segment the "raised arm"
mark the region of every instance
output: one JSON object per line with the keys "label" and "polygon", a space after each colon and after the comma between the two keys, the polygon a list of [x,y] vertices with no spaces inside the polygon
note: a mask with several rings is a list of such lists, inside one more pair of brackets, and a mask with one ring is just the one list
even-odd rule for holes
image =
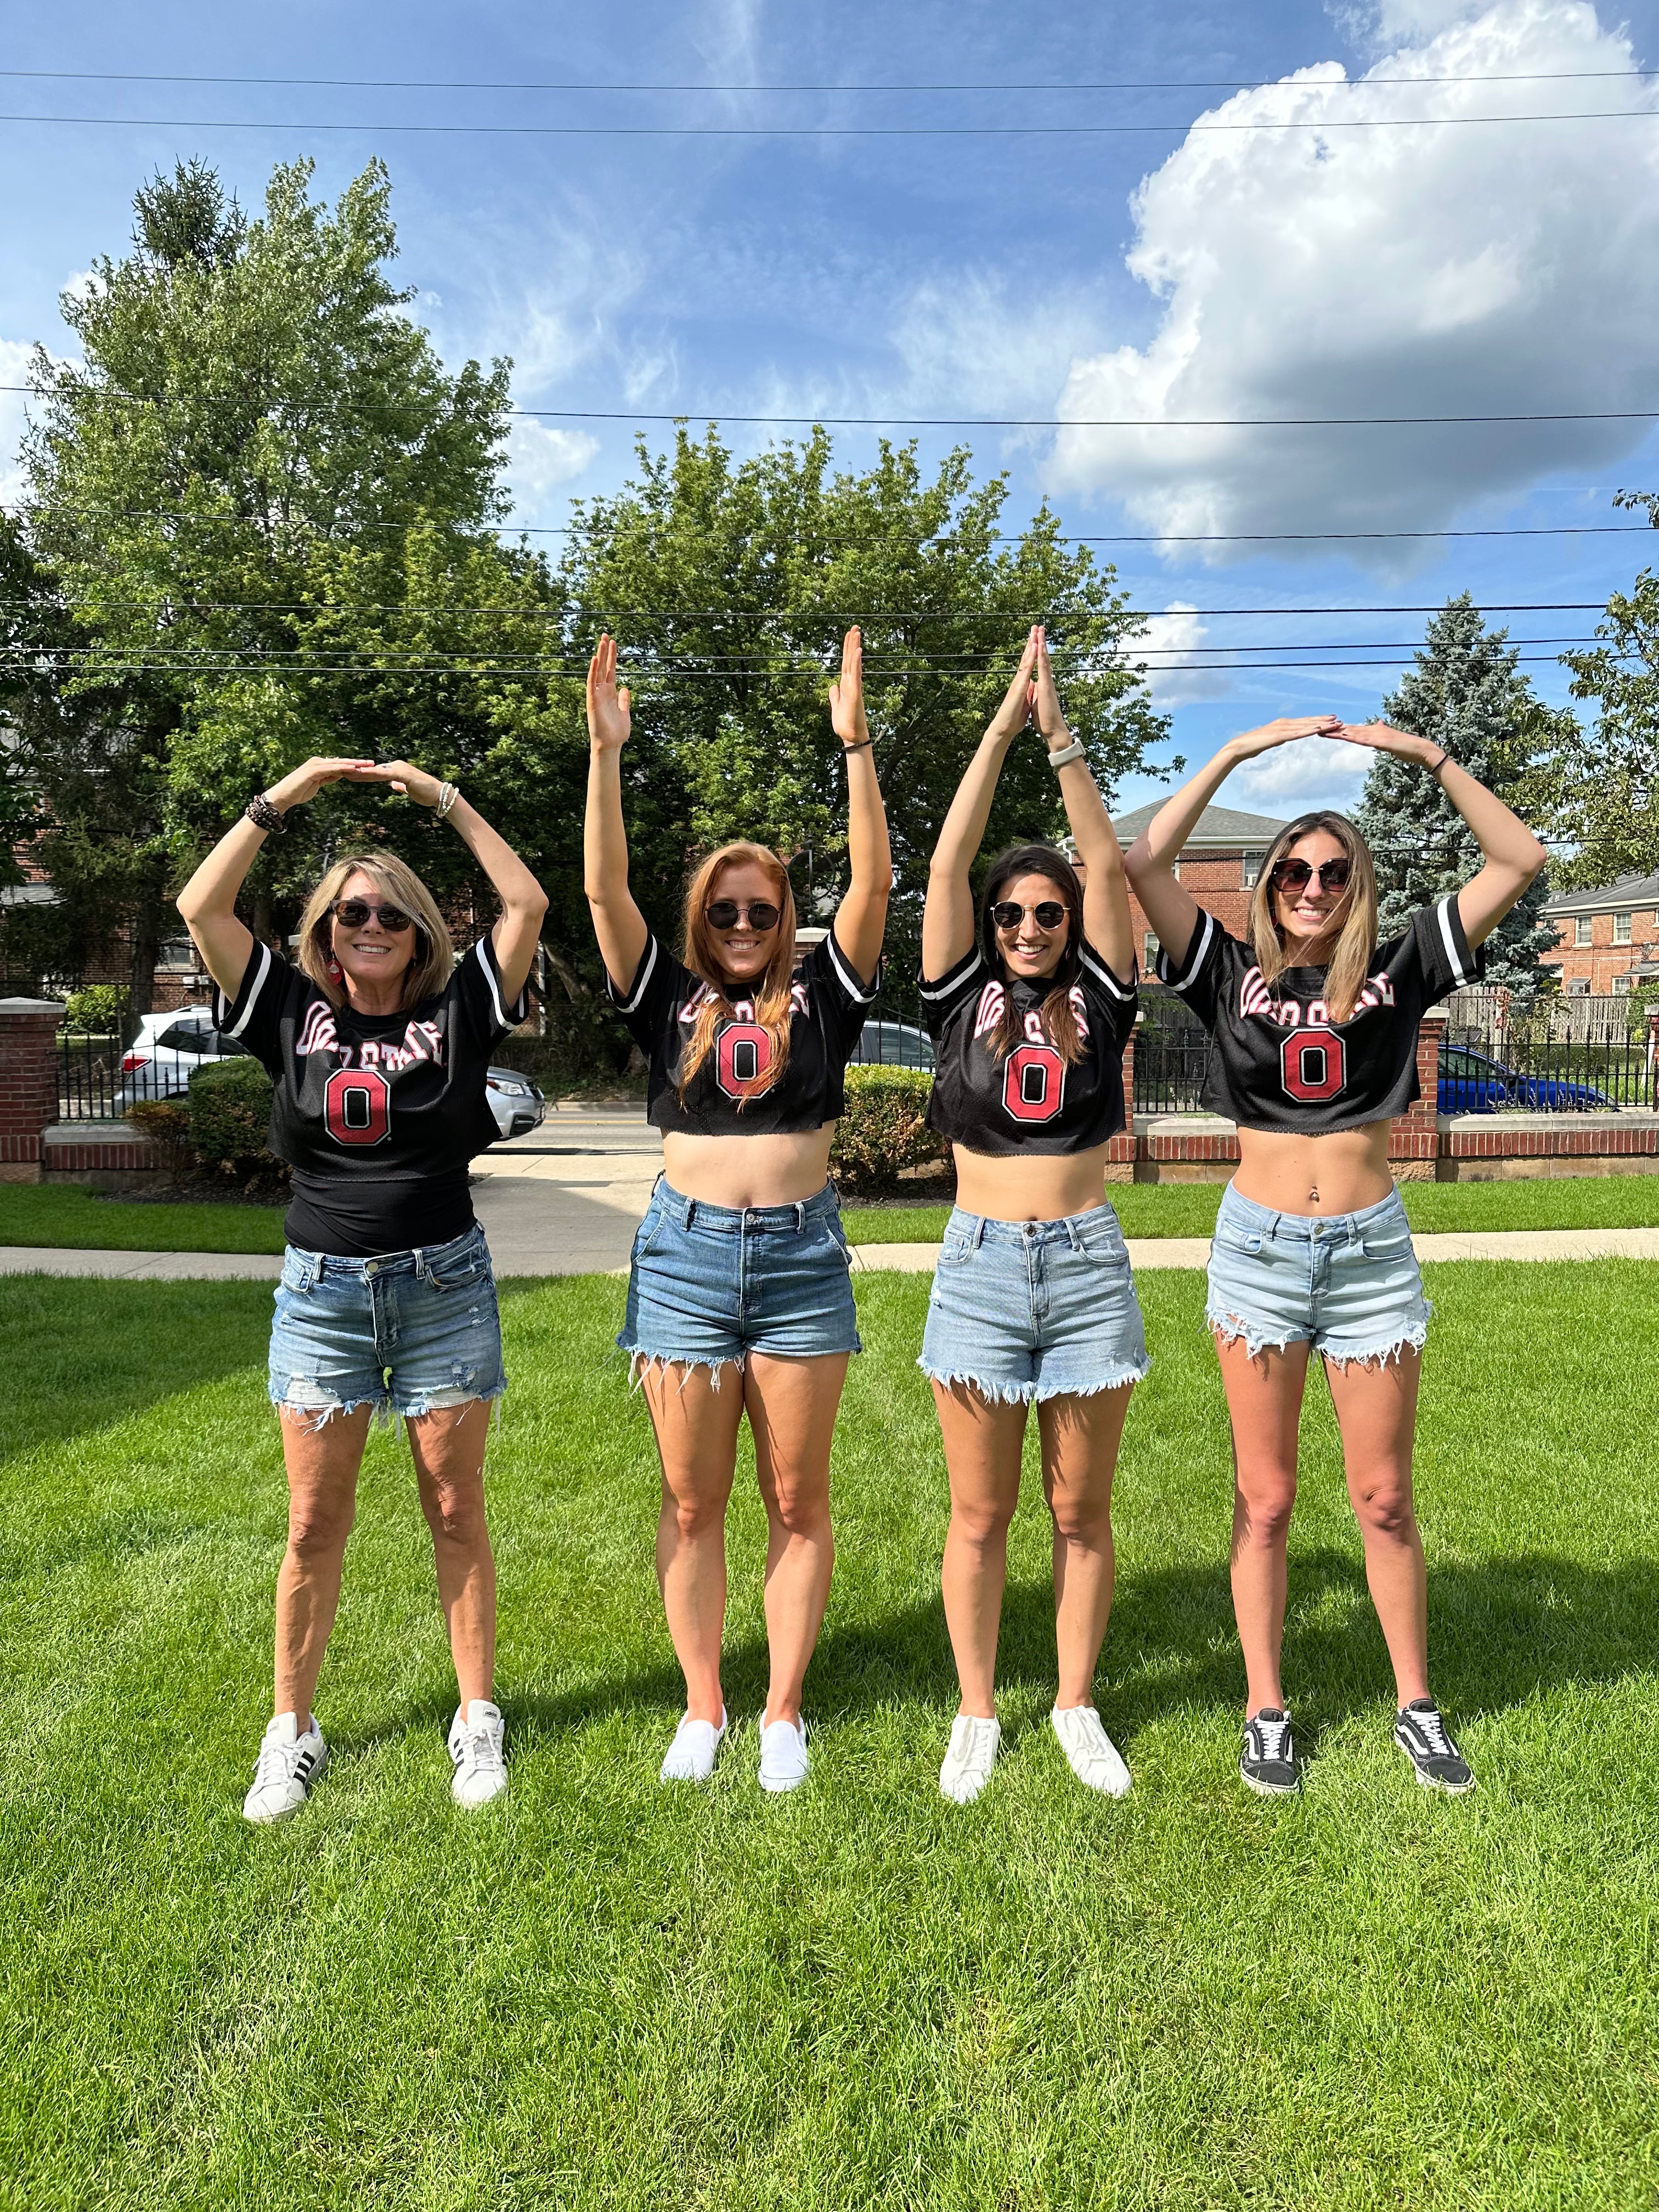
{"label": "raised arm", "polygon": [[863,982],[873,979],[879,959],[893,878],[889,835],[866,716],[863,695],[861,634],[856,626],[848,630],[843,642],[841,675],[829,692],[832,726],[843,747],[848,777],[849,884],[836,911],[836,939]]}
{"label": "raised arm", "polygon": [[[1085,934],[1115,974],[1127,981],[1133,972],[1134,946],[1122,854],[1085,756],[1081,751],[1055,771],[1078,856],[1085,871],[1084,907]],[[1068,750],[1075,742],[1066,725],[1054,685],[1044,629],[1038,628],[1035,672],[1035,716],[1051,757]]]}
{"label": "raised arm", "polygon": [[1124,857],[1127,877],[1165,951],[1177,965],[1186,955],[1199,922],[1199,907],[1174,876],[1175,863],[1207,805],[1231,771],[1243,761],[1276,746],[1307,736],[1340,736],[1343,727],[1338,716],[1285,717],[1233,738],[1161,808]]}
{"label": "raised arm", "polygon": [[1470,948],[1478,947],[1516,904],[1547,862],[1547,850],[1512,811],[1431,739],[1380,723],[1342,726],[1336,734],[1348,741],[1414,762],[1430,769],[1480,847],[1486,864],[1457,894],[1458,911]]}
{"label": "raised arm", "polygon": [[[178,896],[176,904],[213,980],[228,998],[234,999],[240,988],[253,947],[252,935],[234,914],[235,900],[252,862],[270,833],[245,816],[217,842]],[[369,760],[312,758],[261,795],[278,816],[309,801],[325,785],[347,777],[356,781],[374,768]]]}
{"label": "raised arm", "polygon": [[[502,911],[490,933],[507,1002],[517,998],[528,980],[549,899],[537,878],[511,847],[458,792],[441,817],[458,833],[480,864],[502,903]],[[369,766],[359,780],[385,781],[393,790],[424,805],[436,809],[450,786],[404,760]]]}
{"label": "raised arm", "polygon": [[630,988],[647,940],[648,927],[629,889],[629,858],[621,797],[620,758],[631,729],[629,690],[617,688],[617,646],[608,635],[601,636],[586,675],[586,708],[591,748],[584,838],[584,884],[602,957],[612,982],[621,993]]}
{"label": "raised arm", "polygon": [[975,942],[975,920],[969,872],[982,841],[995,791],[1009,747],[1029,720],[1033,703],[1033,675],[1037,649],[1037,631],[1033,626],[1014,677],[962,779],[942,826],[931,864],[922,928],[922,966],[925,977],[937,980],[966,956]]}

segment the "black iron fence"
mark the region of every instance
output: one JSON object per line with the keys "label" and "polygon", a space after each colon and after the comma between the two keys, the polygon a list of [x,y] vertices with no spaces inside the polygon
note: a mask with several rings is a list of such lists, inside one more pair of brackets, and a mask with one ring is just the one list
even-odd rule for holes
{"label": "black iron fence", "polygon": [[191,1073],[211,1060],[246,1054],[245,1047],[216,1033],[205,1010],[187,1008],[171,1017],[147,1017],[131,1042],[119,1033],[61,1030],[57,1041],[58,1115],[64,1121],[122,1119],[137,1103],[186,1097]]}
{"label": "black iron fence", "polygon": [[1500,1037],[1494,1039],[1489,1053],[1504,1094],[1498,1110],[1584,1111],[1653,1108],[1656,1099],[1656,1074],[1647,1034],[1616,1036],[1609,1030],[1578,1038],[1562,1035],[1548,1018],[1522,1021],[1511,1015]]}

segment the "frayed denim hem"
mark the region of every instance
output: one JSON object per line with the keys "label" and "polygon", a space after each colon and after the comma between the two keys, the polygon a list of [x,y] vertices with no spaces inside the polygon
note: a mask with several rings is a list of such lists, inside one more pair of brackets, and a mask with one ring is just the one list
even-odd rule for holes
{"label": "frayed denim hem", "polygon": [[388,1396],[362,1397],[351,1401],[308,1404],[268,1389],[270,1402],[280,1413],[287,1412],[307,1434],[319,1433],[334,1418],[349,1416],[365,1405],[374,1407],[371,1426],[400,1434],[406,1419],[422,1418],[431,1413],[462,1407],[477,1401],[492,1406],[491,1427],[500,1428],[507,1384],[505,1381],[495,1389],[484,1391],[447,1386],[428,1393],[419,1403],[396,1409]]}
{"label": "frayed denim hem", "polygon": [[647,1376],[658,1372],[665,1374],[676,1366],[684,1369],[678,1390],[683,1392],[697,1367],[705,1367],[710,1370],[711,1389],[720,1389],[722,1369],[730,1366],[741,1376],[745,1363],[745,1354],[710,1356],[658,1354],[622,1346],[628,1353],[630,1389],[641,1389]]}
{"label": "frayed denim hem", "polygon": [[1083,1387],[1065,1383],[1020,1382],[990,1382],[965,1370],[944,1371],[930,1367],[919,1358],[916,1364],[927,1378],[949,1392],[961,1387],[970,1389],[988,1403],[1030,1405],[1066,1396],[1085,1397],[1139,1383],[1151,1372],[1151,1360],[1128,1364]]}
{"label": "frayed denim hem", "polygon": [[[1350,1364],[1385,1366],[1392,1359],[1399,1359],[1408,1347],[1419,1352],[1424,1350],[1432,1306],[1425,1299],[1421,1315],[1386,1338],[1357,1350],[1339,1352],[1319,1346],[1315,1347],[1329,1364],[1346,1369]],[[1315,1343],[1309,1333],[1291,1331],[1278,1335],[1252,1330],[1248,1323],[1225,1309],[1218,1311],[1206,1308],[1204,1325],[1208,1332],[1231,1344],[1243,1340],[1248,1358],[1254,1360],[1270,1350],[1282,1352],[1293,1343]]]}

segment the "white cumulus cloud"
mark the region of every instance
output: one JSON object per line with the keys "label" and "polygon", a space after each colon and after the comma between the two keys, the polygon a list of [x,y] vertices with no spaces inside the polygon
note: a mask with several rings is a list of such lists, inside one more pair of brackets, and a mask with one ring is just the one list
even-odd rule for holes
{"label": "white cumulus cloud", "polygon": [[[1652,405],[1651,364],[1659,332],[1659,132],[1643,120],[1194,134],[1134,195],[1129,269],[1162,302],[1161,319],[1149,343],[1074,360],[1056,411],[1068,416],[1129,418],[1461,415],[1638,409]],[[1348,429],[1074,430],[1059,434],[1050,472],[1058,485],[1109,492],[1146,527],[1176,534],[1438,527],[1470,501],[1514,493],[1554,470],[1601,466],[1632,450],[1644,431],[1638,423],[1553,423]],[[1635,58],[1625,33],[1604,31],[1586,0],[1504,0],[1469,21],[1425,3],[1389,6],[1384,27],[1433,31],[1422,43],[1398,45],[1352,85],[1334,62],[1237,95],[1201,120],[1229,123],[1655,108],[1659,91],[1640,82],[1372,83],[1378,80],[1631,69]]]}
{"label": "white cumulus cloud", "polygon": [[[20,449],[26,426],[27,394],[15,389],[0,389],[0,505],[10,507],[19,500],[24,486],[20,461]],[[29,342],[0,338],[0,387],[14,387],[27,384],[33,350]]]}
{"label": "white cumulus cloud", "polygon": [[1206,627],[1191,603],[1177,601],[1159,615],[1149,617],[1126,648],[1131,656],[1146,655],[1149,686],[1155,705],[1164,708],[1225,696],[1232,688],[1229,670],[1213,665],[1214,655],[1193,662],[1206,638]]}
{"label": "white cumulus cloud", "polygon": [[527,520],[542,512],[552,494],[580,476],[599,450],[598,441],[586,433],[555,427],[521,416],[513,422],[507,448],[507,473],[516,518]]}
{"label": "white cumulus cloud", "polygon": [[1346,810],[1356,804],[1376,753],[1336,739],[1310,738],[1283,746],[1249,760],[1230,778],[1221,798],[1225,804],[1230,794],[1253,810],[1288,816],[1322,805]]}

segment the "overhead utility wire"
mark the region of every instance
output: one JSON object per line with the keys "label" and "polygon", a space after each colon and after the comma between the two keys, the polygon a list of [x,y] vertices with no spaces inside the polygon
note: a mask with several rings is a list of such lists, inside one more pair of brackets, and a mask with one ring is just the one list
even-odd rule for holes
{"label": "overhead utility wire", "polygon": [[[1045,620],[1044,610],[950,608],[869,609],[859,611],[833,605],[804,609],[743,607],[638,609],[599,606],[584,601],[580,611],[613,622],[708,620],[787,623],[799,626],[806,623],[965,622],[1026,623]],[[168,604],[196,612],[271,612],[520,617],[568,619],[574,611],[570,605],[317,601],[295,602],[202,600],[183,592],[168,596]],[[1194,617],[1417,614],[1440,612],[1443,603],[1335,603],[1325,605],[1190,607],[1117,611],[1132,619],[1165,620]],[[1476,611],[1484,614],[1528,611],[1604,611],[1605,602],[1485,602],[1477,603]],[[69,606],[134,610],[155,607],[155,599],[106,600],[88,596],[59,602]],[[25,608],[35,603],[27,598],[0,599],[0,608]]]}
{"label": "overhead utility wire", "polygon": [[[736,84],[449,80],[398,80],[0,69],[0,79],[136,83],[166,83],[294,88],[561,93],[712,94],[1005,93],[1015,92],[1136,92],[1157,90],[1266,90],[1286,80],[1043,81],[1025,82],[953,82],[913,83],[808,83]],[[1361,89],[1381,84],[1398,85],[1602,81],[1650,78],[1659,70],[1632,69],[1389,76],[1309,80],[1322,89]]]}
{"label": "overhead utility wire", "polygon": [[[367,677],[420,674],[517,677],[541,674],[557,675],[574,683],[586,672],[581,666],[461,657],[380,668],[363,660],[317,660],[296,666],[228,658],[218,666],[179,663],[140,653],[89,658],[70,648],[50,653],[0,653],[0,666],[27,671],[45,659],[75,663],[94,671],[198,674],[302,675],[335,673]],[[1394,669],[1402,665],[1399,653],[1369,660],[1257,662],[1236,664],[1170,662],[1153,665],[1139,652],[1102,662],[1095,673],[1146,667],[1148,673],[1246,674],[1307,672],[1333,673],[1376,667]],[[765,667],[741,670],[658,668],[646,663],[625,672],[629,689],[654,688],[677,682],[793,682],[804,678],[824,679],[833,673],[828,667],[813,662],[785,669]],[[867,676],[925,677],[927,662],[866,668]],[[1518,654],[1518,665],[1559,665],[1559,654]]]}
{"label": "overhead utility wire", "polygon": [[[116,662],[155,654],[182,667],[237,661],[257,666],[312,665],[319,659],[353,653],[386,665],[434,659],[461,666],[485,656],[495,663],[552,668],[556,660],[546,652],[425,645],[404,646],[376,641],[332,640],[314,647],[223,643],[185,646],[161,639],[137,645],[98,639],[84,646],[42,647],[45,654],[71,653]],[[1107,658],[1159,656],[1217,657],[1243,653],[1413,652],[1423,647],[1422,639],[1243,642],[1164,646],[1132,635],[1107,651]],[[831,674],[835,665],[832,647],[781,662],[753,647],[745,652],[717,652],[681,647],[679,660],[635,643],[626,650],[649,656],[641,665],[659,667],[724,668],[738,673],[781,665]],[[890,642],[873,651],[866,668],[985,669],[1005,666],[1012,656],[1006,649],[949,652],[916,650],[902,660],[893,659]],[[1596,638],[1574,634],[1510,640],[1515,647],[1594,645]],[[1055,657],[1087,660],[1098,648],[1054,647]],[[586,658],[556,662],[562,672],[584,673]]]}

